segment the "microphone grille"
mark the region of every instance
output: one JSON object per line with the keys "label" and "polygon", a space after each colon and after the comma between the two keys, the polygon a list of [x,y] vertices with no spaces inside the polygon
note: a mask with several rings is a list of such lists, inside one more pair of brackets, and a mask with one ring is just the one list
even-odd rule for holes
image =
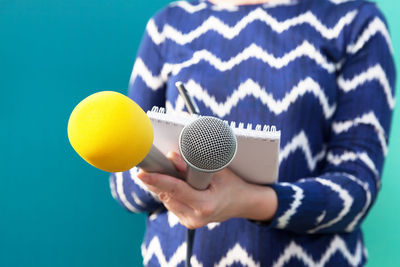
{"label": "microphone grille", "polygon": [[189,124],[182,130],[180,138],[179,146],[182,156],[188,164],[195,168],[210,172],[217,171],[227,166],[235,156],[237,145],[236,137],[229,125],[216,117],[203,116]]}

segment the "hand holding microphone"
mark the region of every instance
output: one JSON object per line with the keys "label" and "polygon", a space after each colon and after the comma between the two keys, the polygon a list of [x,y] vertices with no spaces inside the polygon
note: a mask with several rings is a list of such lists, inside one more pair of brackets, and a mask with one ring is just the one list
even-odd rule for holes
{"label": "hand holding microphone", "polygon": [[[167,209],[176,215],[182,225],[190,229],[196,229],[205,226],[211,222],[221,222],[234,217],[244,217],[244,210],[251,211],[244,206],[252,201],[248,196],[252,192],[248,186],[253,186],[244,181],[229,169],[226,168],[213,174],[213,178],[209,186],[204,190],[197,190],[184,181],[170,176],[156,173],[139,172],[137,176],[149,189],[157,195]],[[181,172],[185,172],[187,165],[181,156],[175,152],[171,152],[168,157]],[[253,212],[257,211],[253,205]]]}
{"label": "hand holding microphone", "polygon": [[179,217],[182,224],[191,229],[200,227],[212,221],[221,221],[226,219],[235,214],[236,201],[231,201],[231,199],[237,200],[241,199],[236,195],[244,186],[245,182],[228,169],[223,169],[231,162],[235,155],[237,146],[236,137],[228,124],[217,118],[204,116],[206,117],[201,117],[189,124],[183,129],[179,139],[179,146],[182,157],[175,153],[171,154],[171,159],[181,172],[186,172],[187,183],[165,175],[144,173],[139,173],[138,177],[148,186],[150,190],[157,194],[166,207]]}

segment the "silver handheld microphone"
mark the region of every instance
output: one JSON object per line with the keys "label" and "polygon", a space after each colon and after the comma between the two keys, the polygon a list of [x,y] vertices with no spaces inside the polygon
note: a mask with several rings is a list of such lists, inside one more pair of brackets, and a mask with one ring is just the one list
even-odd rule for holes
{"label": "silver handheld microphone", "polygon": [[193,187],[199,190],[203,190],[207,188],[211,180],[214,173],[228,166],[235,156],[237,149],[237,140],[235,135],[227,123],[217,118],[208,116],[204,116],[197,119],[191,123],[185,126],[180,135],[179,142],[179,148],[182,156],[187,165],[187,182]]}
{"label": "silver handheld microphone", "polygon": [[173,164],[158,148],[153,145],[147,155],[137,166],[138,167],[146,171],[147,172],[153,172],[160,173],[176,177],[181,179],[184,180],[184,179],[181,174],[177,170]]}

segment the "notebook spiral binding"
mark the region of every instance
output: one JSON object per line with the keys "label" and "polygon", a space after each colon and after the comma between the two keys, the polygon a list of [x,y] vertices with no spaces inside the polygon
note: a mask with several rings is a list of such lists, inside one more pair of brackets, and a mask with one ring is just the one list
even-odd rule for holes
{"label": "notebook spiral binding", "polygon": [[[247,123],[247,125],[242,122],[236,123],[238,122],[224,120],[234,131],[239,136],[259,138],[265,137],[267,133],[269,138],[278,139],[280,138],[280,131],[277,130],[275,126],[257,124],[254,128],[252,123]],[[180,113],[168,113],[164,107],[159,107],[155,106],[146,114],[152,119],[154,119],[168,123],[185,125],[189,123],[199,117],[202,115],[189,114],[185,115]]]}

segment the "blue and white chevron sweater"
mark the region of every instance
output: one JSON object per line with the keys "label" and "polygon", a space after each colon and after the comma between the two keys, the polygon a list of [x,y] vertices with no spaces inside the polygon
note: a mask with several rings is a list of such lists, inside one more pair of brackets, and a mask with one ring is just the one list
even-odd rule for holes
{"label": "blue and white chevron sweater", "polygon": [[[359,266],[366,262],[366,251],[360,225],[375,200],[381,184],[382,167],[388,146],[388,137],[394,103],[395,72],[392,47],[385,20],[375,4],[366,1],[320,0],[290,0],[272,5],[262,4],[238,6],[223,6],[197,0],[174,2],[156,14],[148,23],[131,77],[129,96],[146,111],[155,105],[164,106],[169,110],[182,111],[185,106],[174,84],[182,80],[197,102],[202,114],[216,116],[227,120],[247,123],[275,125],[282,132],[278,183],[272,186],[277,191],[279,207],[273,221],[267,225],[261,225],[245,219],[233,219],[220,223],[213,223],[196,231],[193,256],[191,260],[193,266]],[[167,211],[135,176],[136,169],[127,172],[112,174],[110,181],[114,197],[129,211],[149,213],[142,249],[145,266],[183,266],[186,246],[184,228],[173,214]]]}

